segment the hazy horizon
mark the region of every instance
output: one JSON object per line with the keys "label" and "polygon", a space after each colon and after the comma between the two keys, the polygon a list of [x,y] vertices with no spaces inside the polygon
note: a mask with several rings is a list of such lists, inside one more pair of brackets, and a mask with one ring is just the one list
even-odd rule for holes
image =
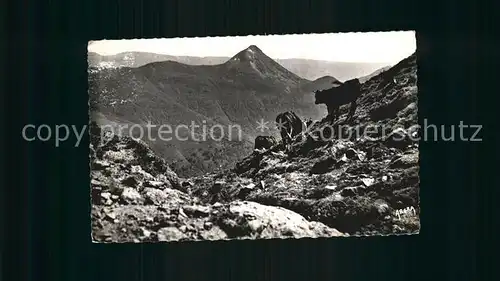
{"label": "hazy horizon", "polygon": [[393,32],[339,33],[315,34],[277,35],[241,36],[225,37],[204,37],[182,38],[106,40],[90,41],[88,45],[88,51],[97,53],[101,55],[112,55],[127,52],[143,52],[177,56],[212,57],[231,57],[251,45],[255,45],[267,55],[274,59],[306,59],[339,62],[377,63],[394,64],[414,53],[416,49],[416,40],[414,31],[397,31]]}

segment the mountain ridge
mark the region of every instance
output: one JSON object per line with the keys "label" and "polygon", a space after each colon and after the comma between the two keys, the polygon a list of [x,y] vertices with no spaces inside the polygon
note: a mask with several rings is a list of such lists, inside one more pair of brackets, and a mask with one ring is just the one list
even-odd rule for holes
{"label": "mountain ridge", "polygon": [[[175,126],[186,124],[206,122],[207,126],[219,124],[226,126],[237,124],[242,128],[242,139],[235,141],[229,161],[224,165],[229,165],[252,149],[252,142],[259,133],[256,122],[260,120],[273,121],[279,111],[294,110],[304,118],[319,119],[325,112],[325,108],[314,106],[314,97],[310,90],[314,88],[314,82],[301,78],[287,70],[255,47],[249,47],[234,55],[235,59],[222,64],[212,65],[189,65],[174,61],[152,62],[136,68],[126,67],[97,69],[91,67],[89,71],[89,87],[91,111],[99,112],[101,121],[119,123],[120,119],[135,124],[168,124]],[[190,159],[187,164],[183,160],[183,167],[192,165],[197,159],[199,153],[203,154],[207,146],[218,151],[224,150],[218,143],[209,141],[203,144],[195,141],[182,143],[171,141],[170,145],[174,146],[173,152],[167,152],[161,142],[149,142],[153,149],[163,157],[185,159]],[[218,156],[209,158],[222,157],[213,165],[200,164],[196,171],[184,171],[200,173],[209,171],[228,159],[218,152]],[[270,124],[267,134],[278,136],[278,131]],[[182,168],[172,164],[178,173],[183,174]]]}

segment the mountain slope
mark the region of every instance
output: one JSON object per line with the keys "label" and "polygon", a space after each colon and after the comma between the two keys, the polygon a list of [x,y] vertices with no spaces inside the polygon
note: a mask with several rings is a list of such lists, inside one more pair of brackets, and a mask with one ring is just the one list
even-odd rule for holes
{"label": "mountain slope", "polygon": [[[270,58],[255,46],[250,46],[223,64],[215,65],[188,65],[172,61],[156,62],[136,68],[120,67],[122,68],[89,68],[89,91],[92,116],[107,124],[137,124],[145,126],[149,122],[157,126],[166,125],[174,127],[195,124],[200,126],[205,125],[209,128],[219,124],[225,127],[224,141],[197,141],[192,138],[186,141],[172,140],[167,142],[146,140],[158,154],[180,163],[173,165],[177,172],[187,175],[198,174],[218,168],[222,165],[227,167],[251,151],[255,137],[262,132],[256,127],[261,119],[272,123],[279,112],[293,110],[303,117],[317,119],[324,114],[325,109],[314,105],[314,99],[311,91],[303,91],[302,86],[312,83],[290,72]],[[263,133],[278,135],[273,126],[269,123],[269,129]],[[195,133],[197,139],[203,134],[202,129],[198,129]],[[230,131],[228,126],[239,126],[241,130],[233,127]],[[185,129],[183,137],[190,136]],[[199,164],[200,158],[205,162]]]}
{"label": "mountain slope", "polygon": [[[91,166],[92,238],[94,242],[154,242],[208,240],[289,238],[314,237],[326,237],[345,236],[342,233],[321,223],[307,220],[299,214],[282,208],[245,201],[236,201],[226,204],[200,204],[199,199],[189,193],[190,182],[177,176],[163,159],[159,157],[143,142],[126,137],[115,136],[104,145],[91,145]],[[99,128],[91,123],[92,143],[98,144]]]}
{"label": "mountain slope", "polygon": [[[318,221],[349,235],[405,234],[418,233],[420,226],[419,215],[419,161],[418,140],[415,136],[418,122],[417,113],[417,74],[416,55],[414,54],[393,67],[362,84],[362,94],[358,101],[358,108],[351,120],[347,120],[347,106],[342,106],[340,119],[332,121],[326,118],[314,125],[312,133],[297,136],[288,155],[277,145],[267,150],[256,151],[238,163],[232,171],[193,179],[194,185],[192,193],[201,198],[203,202],[230,202],[234,199],[252,201],[262,204],[281,207],[297,212],[309,220]],[[256,184],[251,190],[236,183],[247,180]],[[212,192],[213,181],[222,182],[224,187]]]}

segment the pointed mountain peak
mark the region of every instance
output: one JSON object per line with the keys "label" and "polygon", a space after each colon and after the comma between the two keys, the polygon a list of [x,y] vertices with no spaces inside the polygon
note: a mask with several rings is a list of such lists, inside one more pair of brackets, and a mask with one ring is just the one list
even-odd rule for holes
{"label": "pointed mountain peak", "polygon": [[299,81],[301,78],[295,75],[268,56],[259,48],[255,45],[251,45],[238,53],[224,64],[231,69],[238,69],[241,71],[255,73],[265,78],[273,77],[278,80]]}
{"label": "pointed mountain peak", "polygon": [[245,49],[246,51],[255,52],[263,53],[261,49],[260,49],[255,45],[250,45],[249,47]]}
{"label": "pointed mountain peak", "polygon": [[255,61],[267,56],[255,45],[251,45],[237,54],[230,60],[235,61]]}

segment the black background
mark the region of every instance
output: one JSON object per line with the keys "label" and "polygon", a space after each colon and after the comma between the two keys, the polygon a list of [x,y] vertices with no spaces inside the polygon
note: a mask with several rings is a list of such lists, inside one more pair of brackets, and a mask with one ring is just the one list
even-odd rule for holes
{"label": "black background", "polygon": [[[493,75],[496,42],[485,28],[492,19],[480,12],[477,4],[452,1],[380,1],[286,0],[231,0],[133,1],[89,0],[83,1],[54,0],[50,1],[10,1],[1,9],[2,47],[2,124],[0,136],[2,160],[0,175],[2,181],[1,262],[0,272],[6,280],[214,280],[428,280],[487,280],[493,263],[483,251],[493,248],[493,222],[490,212],[493,200],[498,197],[494,151],[485,148],[484,143],[493,140],[495,129],[482,123],[496,100],[485,98],[499,94],[483,86],[499,78]],[[386,31],[391,30],[417,30],[420,119],[427,118],[429,123],[455,125],[461,120],[468,124],[482,124],[482,142],[421,142],[421,235],[338,239],[319,239],[108,245],[91,243],[88,152],[88,136],[76,149],[74,136],[57,149],[52,142],[25,142],[20,135],[24,124],[69,124],[80,128],[88,122],[86,51],[88,40],[111,39],[337,32],[348,31]],[[491,5],[482,11],[496,10]]]}

